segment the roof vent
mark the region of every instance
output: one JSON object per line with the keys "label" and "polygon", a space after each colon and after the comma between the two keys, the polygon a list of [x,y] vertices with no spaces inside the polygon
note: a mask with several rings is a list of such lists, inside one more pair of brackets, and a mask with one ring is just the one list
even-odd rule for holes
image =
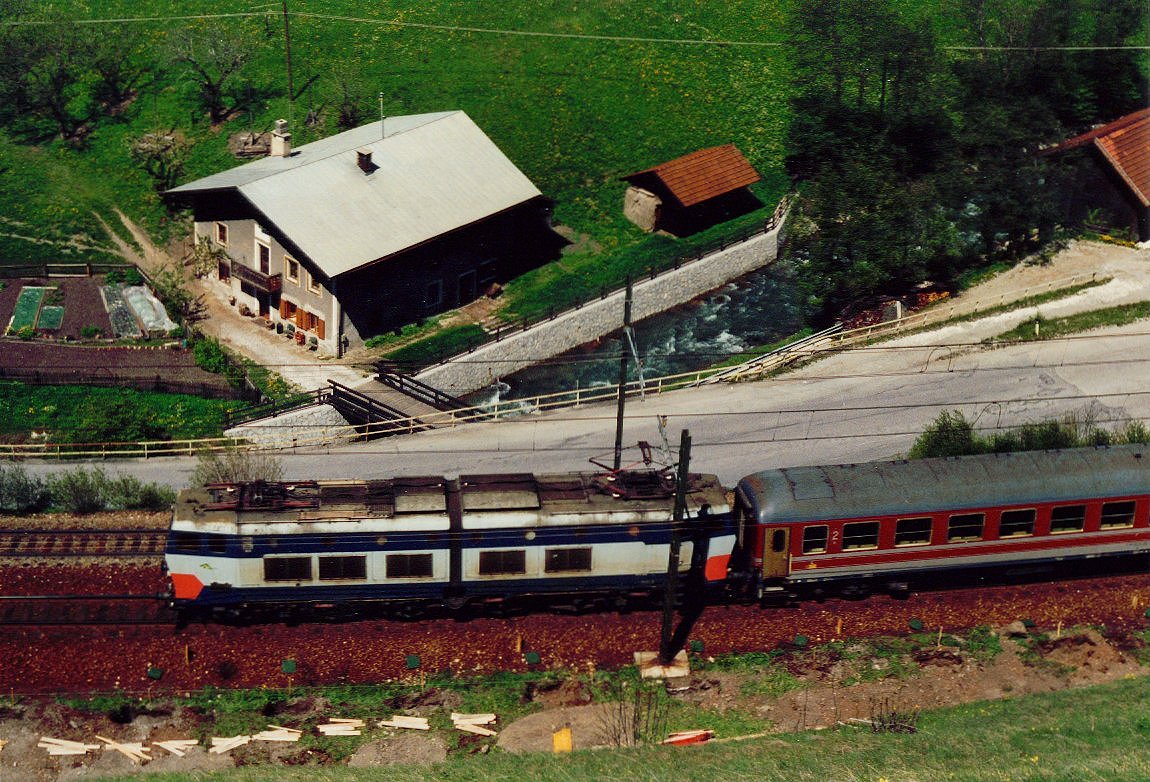
{"label": "roof vent", "polygon": [[372,162],[372,150],[369,148],[361,148],[356,151],[358,167],[366,174],[371,174],[380,167]]}
{"label": "roof vent", "polygon": [[272,134],[270,152],[270,156],[287,157],[291,155],[291,134],[287,129],[287,121],[284,119],[278,119],[275,123],[275,128]]}

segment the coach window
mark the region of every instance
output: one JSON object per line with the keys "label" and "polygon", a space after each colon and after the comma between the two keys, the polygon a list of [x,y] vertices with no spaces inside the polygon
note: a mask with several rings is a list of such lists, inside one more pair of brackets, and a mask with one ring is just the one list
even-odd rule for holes
{"label": "coach window", "polygon": [[1105,502],[1102,507],[1100,527],[1104,529],[1113,528],[1128,528],[1134,525],[1135,501]]}
{"label": "coach window", "polygon": [[871,522],[858,522],[843,524],[843,550],[873,549],[878,547],[879,529],[879,521]]}
{"label": "coach window", "polygon": [[366,579],[366,556],[320,556],[319,561],[319,580],[361,580]]}
{"label": "coach window", "polygon": [[828,531],[828,527],[824,525],[817,526],[809,526],[804,529],[802,551],[803,554],[812,554],[825,553],[827,549]]}
{"label": "coach window", "polygon": [[547,549],[545,553],[545,572],[552,573],[558,572],[587,571],[592,570],[591,547],[571,548]]}
{"label": "coach window", "polygon": [[422,578],[433,577],[433,560],[431,554],[389,554],[386,558],[386,573],[388,579],[405,578]]}
{"label": "coach window", "polygon": [[1082,531],[1084,528],[1086,505],[1069,505],[1067,506],[1058,506],[1052,509],[1051,515],[1050,532],[1054,534]]}
{"label": "coach window", "polygon": [[268,557],[263,560],[265,581],[272,582],[282,582],[311,581],[311,557]]}
{"label": "coach window", "polygon": [[227,550],[227,538],[219,535],[213,535],[208,537],[208,551],[215,554],[224,554]]}
{"label": "coach window", "polygon": [[1034,509],[1005,510],[1000,516],[999,537],[1003,538],[1033,536],[1036,513]]}
{"label": "coach window", "polygon": [[957,514],[949,517],[947,542],[959,542],[981,540],[984,521],[984,513],[971,513],[969,514]]}
{"label": "coach window", "polygon": [[931,540],[933,521],[931,517],[917,517],[913,518],[897,519],[895,533],[895,546],[915,546],[928,545]]}
{"label": "coach window", "polygon": [[199,538],[195,533],[181,532],[175,532],[171,534],[172,546],[177,552],[198,552],[199,548]]}
{"label": "coach window", "polygon": [[525,550],[500,551],[488,551],[480,552],[479,569],[480,575],[498,575],[525,574]]}

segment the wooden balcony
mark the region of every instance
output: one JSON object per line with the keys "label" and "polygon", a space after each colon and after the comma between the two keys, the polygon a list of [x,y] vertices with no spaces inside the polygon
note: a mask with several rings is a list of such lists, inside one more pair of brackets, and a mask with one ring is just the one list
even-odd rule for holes
{"label": "wooden balcony", "polygon": [[282,278],[281,274],[266,275],[234,260],[231,263],[231,274],[240,280],[248,283],[261,290],[271,293],[279,293],[282,289]]}

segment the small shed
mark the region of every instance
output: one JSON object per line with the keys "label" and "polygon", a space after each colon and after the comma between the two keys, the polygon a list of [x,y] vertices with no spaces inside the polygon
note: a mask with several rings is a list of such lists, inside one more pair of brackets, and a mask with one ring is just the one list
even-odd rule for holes
{"label": "small shed", "polygon": [[624,215],[642,229],[648,231],[663,230],[676,235],[690,234],[758,208],[763,205],[747,188],[761,179],[760,175],[732,143],[696,151],[645,170],[621,178],[629,184],[624,199]]}
{"label": "small shed", "polygon": [[1089,211],[1100,210],[1112,224],[1128,227],[1140,241],[1150,241],[1150,109],[1143,109],[1074,137],[1042,151],[1042,155],[1059,155],[1078,152],[1074,175],[1063,195],[1063,208],[1068,219],[1081,220]]}

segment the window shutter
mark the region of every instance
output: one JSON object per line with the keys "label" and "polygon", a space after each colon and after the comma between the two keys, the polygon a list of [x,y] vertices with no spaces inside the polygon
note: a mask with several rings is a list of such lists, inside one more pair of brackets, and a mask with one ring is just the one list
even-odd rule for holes
{"label": "window shutter", "polygon": [[279,306],[279,312],[281,319],[286,319],[290,317],[290,303],[288,300],[281,298]]}
{"label": "window shutter", "polygon": [[295,315],[295,320],[297,328],[306,329],[306,311],[301,308],[297,308]]}
{"label": "window shutter", "polygon": [[315,320],[315,329],[317,337],[321,340],[325,338],[325,323],[323,319],[316,317]]}

